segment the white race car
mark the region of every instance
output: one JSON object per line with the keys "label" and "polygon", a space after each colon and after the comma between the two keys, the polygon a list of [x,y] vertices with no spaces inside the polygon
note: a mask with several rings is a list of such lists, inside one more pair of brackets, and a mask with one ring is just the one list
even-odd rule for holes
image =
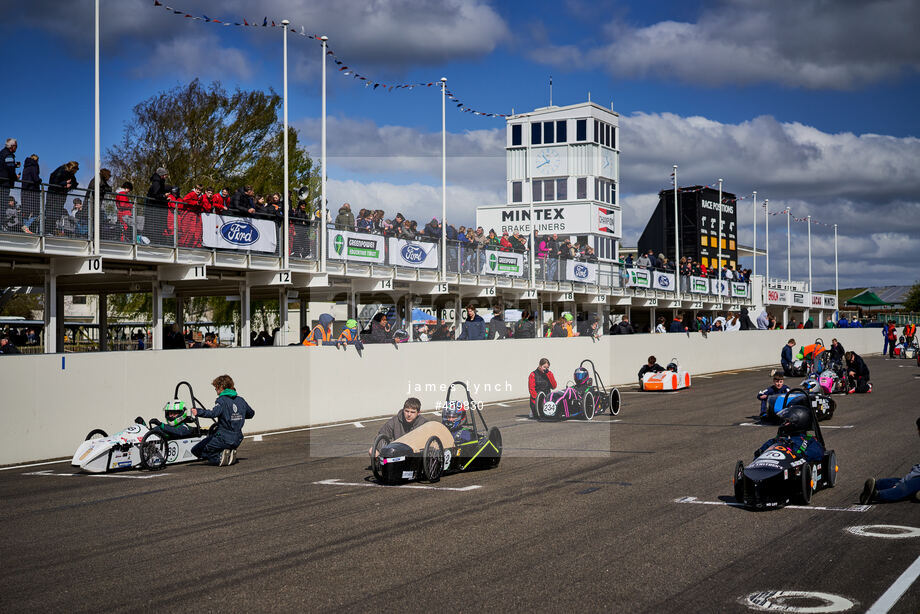
{"label": "white race car", "polygon": [[[77,449],[70,464],[90,473],[102,473],[134,468],[158,470],[169,464],[198,460],[191,452],[191,448],[207,436],[207,430],[202,430],[195,417],[193,430],[194,436],[182,438],[171,437],[158,428],[150,429],[142,419],[138,418],[135,423],[109,437],[103,429],[95,429],[89,432],[85,440]],[[173,401],[167,404],[167,413],[178,405],[185,406],[178,399],[179,388],[184,384],[188,386],[193,406],[197,409],[204,409],[203,405],[195,398],[190,385],[185,381],[177,385]]]}
{"label": "white race car", "polygon": [[641,385],[641,390],[646,391],[674,391],[691,387],[691,377],[689,372],[681,369],[676,358],[672,358],[665,371],[657,372],[650,372],[643,375]]}

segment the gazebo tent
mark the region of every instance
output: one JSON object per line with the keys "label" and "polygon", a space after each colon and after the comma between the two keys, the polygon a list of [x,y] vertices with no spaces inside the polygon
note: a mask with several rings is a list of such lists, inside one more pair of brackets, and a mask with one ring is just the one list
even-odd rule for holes
{"label": "gazebo tent", "polygon": [[891,305],[891,303],[884,301],[876,294],[869,290],[867,290],[845,301],[847,305],[853,305],[863,307],[878,307]]}

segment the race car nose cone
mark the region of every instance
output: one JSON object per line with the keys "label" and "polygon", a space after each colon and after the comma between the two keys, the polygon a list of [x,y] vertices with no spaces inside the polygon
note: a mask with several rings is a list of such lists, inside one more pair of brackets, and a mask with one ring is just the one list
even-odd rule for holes
{"label": "race car nose cone", "polygon": [[405,456],[412,453],[412,448],[404,443],[398,442],[394,442],[389,444],[382,449],[380,453],[381,457],[388,458],[401,456]]}
{"label": "race car nose cone", "polygon": [[772,478],[782,473],[782,469],[778,467],[750,466],[744,469],[744,476],[756,482],[761,482]]}

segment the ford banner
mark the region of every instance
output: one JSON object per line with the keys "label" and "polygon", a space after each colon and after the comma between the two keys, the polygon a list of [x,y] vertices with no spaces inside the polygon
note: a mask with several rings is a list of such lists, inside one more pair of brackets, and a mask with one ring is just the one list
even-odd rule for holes
{"label": "ford banner", "polygon": [[711,294],[719,295],[724,296],[728,295],[728,281],[724,280],[716,279],[710,279],[710,290]]}
{"label": "ford banner", "polygon": [[673,273],[658,271],[651,271],[652,281],[652,287],[655,289],[669,291],[675,291],[676,279],[676,275]]}
{"label": "ford banner", "polygon": [[202,229],[202,243],[204,247],[275,253],[277,246],[277,227],[274,222],[270,220],[236,217],[206,213],[201,215]]}
{"label": "ford banner", "polygon": [[409,241],[392,237],[388,239],[389,257],[389,265],[416,268],[435,269],[439,268],[439,254],[438,243],[430,242]]}
{"label": "ford banner", "polygon": [[651,288],[651,278],[650,273],[647,269],[635,268],[627,268],[628,278],[625,285],[628,287]]}
{"label": "ford banner", "polygon": [[588,284],[597,284],[597,271],[598,267],[597,263],[589,262],[582,262],[574,260],[566,260],[566,268],[565,277],[566,281],[578,282]]}
{"label": "ford banner", "polygon": [[328,229],[328,238],[327,253],[329,259],[382,264],[385,260],[385,251],[384,236]]}

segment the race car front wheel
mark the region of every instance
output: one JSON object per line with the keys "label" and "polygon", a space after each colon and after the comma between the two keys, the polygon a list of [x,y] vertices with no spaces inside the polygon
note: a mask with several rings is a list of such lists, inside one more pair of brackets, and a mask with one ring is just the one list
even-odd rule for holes
{"label": "race car front wheel", "polygon": [[744,504],[744,463],[740,459],[736,464],[733,476],[734,497],[737,503]]}
{"label": "race car front wheel", "polygon": [[485,456],[485,466],[489,468],[493,468],[498,466],[500,462],[502,453],[502,437],[498,428],[494,426],[489,429],[487,448],[483,453]]}
{"label": "race car front wheel", "polygon": [[107,433],[101,429],[93,429],[86,435],[85,441],[95,438],[103,437],[108,437]]}
{"label": "race car front wheel", "polygon": [[834,488],[836,482],[838,470],[836,454],[832,449],[826,457],[825,467],[826,479],[826,484],[828,488]]}
{"label": "race car front wheel", "polygon": [[586,420],[592,420],[595,415],[596,410],[595,403],[595,397],[593,391],[586,391],[582,399],[582,407],[583,415]]}
{"label": "race car front wheel", "polygon": [[617,416],[620,410],[621,398],[618,389],[614,388],[608,394],[608,408],[611,416]]}
{"label": "race car front wheel", "polygon": [[144,436],[140,444],[140,456],[141,468],[153,471],[159,470],[164,468],[167,462],[168,443],[162,436],[154,431],[148,431]]}
{"label": "race car front wheel", "polygon": [[807,506],[810,502],[814,489],[812,468],[810,464],[806,462],[803,466],[800,474],[801,480],[799,491],[796,495],[796,503]]}
{"label": "race car front wheel", "polygon": [[380,461],[379,454],[384,447],[390,443],[390,439],[386,436],[382,434],[378,434],[374,441],[372,448],[373,454],[371,461],[372,470],[375,478],[379,483],[386,483],[383,468],[383,466]]}
{"label": "race car front wheel", "polygon": [[543,407],[546,401],[546,395],[542,392],[538,392],[535,403],[535,410],[537,419],[544,419]]}
{"label": "race car front wheel", "polygon": [[442,473],[444,460],[443,447],[438,437],[433,436],[428,439],[423,450],[423,456],[422,471],[424,476],[427,481],[432,482],[438,481]]}

